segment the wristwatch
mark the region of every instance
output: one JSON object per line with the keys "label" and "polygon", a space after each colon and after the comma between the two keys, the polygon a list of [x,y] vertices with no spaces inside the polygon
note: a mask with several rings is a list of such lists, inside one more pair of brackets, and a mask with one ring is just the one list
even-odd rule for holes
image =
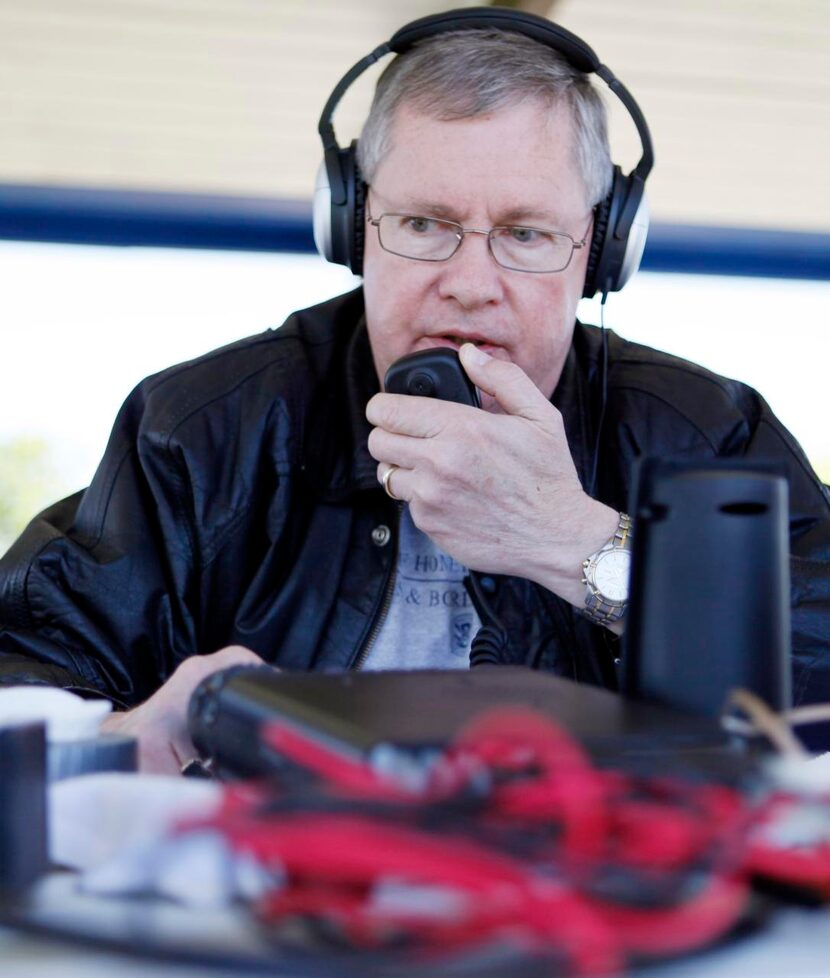
{"label": "wristwatch", "polygon": [[586,586],[585,605],[581,613],[597,624],[606,625],[617,621],[623,617],[627,609],[631,555],[631,517],[624,513],[620,513],[618,527],[613,537],[599,550],[583,561],[583,582]]}

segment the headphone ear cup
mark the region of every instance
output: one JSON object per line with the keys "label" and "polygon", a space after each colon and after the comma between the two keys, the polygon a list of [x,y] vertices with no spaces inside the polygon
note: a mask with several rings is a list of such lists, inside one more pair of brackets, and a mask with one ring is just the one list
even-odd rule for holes
{"label": "headphone ear cup", "polygon": [[351,237],[352,244],[349,265],[354,275],[362,275],[366,230],[366,222],[365,211],[367,187],[357,163],[357,142],[353,140],[352,147],[353,172],[351,177],[353,188],[353,199]]}
{"label": "headphone ear cup", "polygon": [[344,190],[342,203],[332,202],[331,207],[332,262],[351,267],[354,211],[354,165],[352,149],[354,143],[347,148],[337,150],[337,160]]}
{"label": "headphone ear cup", "polygon": [[332,244],[332,212],[331,191],[325,158],[321,162],[316,174],[313,203],[313,236],[318,253],[327,261],[334,262]]}
{"label": "headphone ear cup", "polygon": [[639,268],[646,242],[649,225],[649,211],[647,198],[644,192],[640,199],[635,215],[628,232],[625,249],[619,269],[615,290],[620,291]]}
{"label": "headphone ear cup", "polygon": [[[583,297],[591,298],[596,292],[606,293],[620,291],[638,269],[644,248],[648,229],[648,208],[641,184],[634,184],[629,177],[624,176],[618,166],[614,166],[611,190],[605,200],[598,205],[595,214],[594,228],[586,273]],[[620,219],[630,194],[637,194],[638,198],[636,210],[629,227],[620,229]]]}
{"label": "headphone ear cup", "polygon": [[[608,224],[615,183],[612,179],[612,187],[607,196],[596,205],[594,213],[593,231],[590,246],[583,292],[583,297],[590,298],[594,296],[598,289],[598,281],[597,272],[600,262],[608,229]],[[615,172],[619,169],[615,167]]]}
{"label": "headphone ear cup", "polygon": [[[365,187],[356,162],[356,139],[347,149],[336,149],[334,158],[328,157],[321,163],[316,177],[313,210],[313,227],[315,243],[320,254],[329,262],[346,265],[356,274],[361,274],[363,256]],[[336,195],[343,202],[337,202],[331,188],[330,166],[336,167],[335,176],[339,174],[341,190]]]}

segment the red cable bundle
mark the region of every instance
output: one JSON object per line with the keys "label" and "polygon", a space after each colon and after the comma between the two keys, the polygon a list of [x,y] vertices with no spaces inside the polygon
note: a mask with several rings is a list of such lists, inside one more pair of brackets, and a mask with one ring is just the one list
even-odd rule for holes
{"label": "red cable bundle", "polygon": [[[507,944],[524,952],[562,961],[569,975],[600,975],[618,972],[629,958],[681,953],[716,939],[733,927],[745,911],[750,888],[740,858],[748,822],[748,807],[738,793],[721,785],[687,785],[667,779],[646,779],[595,769],[581,747],[550,721],[524,710],[487,712],[468,727],[430,769],[419,785],[379,774],[368,762],[282,723],[270,725],[263,738],[279,754],[317,776],[313,788],[291,789],[278,783],[229,789],[220,815],[199,825],[218,828],[234,851],[246,854],[274,873],[275,886],[258,908],[261,919],[273,925],[300,917],[315,922],[349,946],[376,949],[405,948],[411,951],[458,951],[488,944]],[[399,897],[425,892],[433,895],[427,910]],[[387,899],[391,886],[399,899]]]}
{"label": "red cable bundle", "polygon": [[773,884],[798,889],[822,902],[830,902],[830,795],[808,797],[786,792],[775,792],[765,800],[749,838],[744,864],[752,875]]}

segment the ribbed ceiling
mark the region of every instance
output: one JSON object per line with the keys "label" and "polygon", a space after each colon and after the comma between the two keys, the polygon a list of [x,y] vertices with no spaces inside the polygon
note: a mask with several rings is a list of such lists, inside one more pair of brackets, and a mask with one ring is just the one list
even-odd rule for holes
{"label": "ribbed ceiling", "polygon": [[[445,8],[434,2],[255,0],[0,0],[0,182],[45,183],[301,197],[309,198],[319,157],[316,122],[325,98],[344,70],[407,20]],[[562,0],[552,5],[554,18],[585,38],[634,93],[649,118],[659,161],[649,188],[653,215],[663,221],[828,230],[830,215],[824,184],[830,165],[827,106],[830,101],[830,4],[825,0],[713,0],[671,3],[660,0]],[[341,142],[354,135],[369,99],[368,80],[347,100],[337,118]],[[622,121],[613,129],[614,157],[628,166],[635,160],[636,144],[629,125]]]}

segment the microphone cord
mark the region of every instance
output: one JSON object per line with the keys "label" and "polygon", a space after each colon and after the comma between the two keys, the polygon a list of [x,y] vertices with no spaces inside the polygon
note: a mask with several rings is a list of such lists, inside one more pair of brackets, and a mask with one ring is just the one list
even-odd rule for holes
{"label": "microphone cord", "polygon": [[595,499],[597,486],[601,438],[606,414],[608,386],[608,345],[607,330],[605,324],[605,305],[608,293],[603,291],[600,307],[600,322],[601,340],[600,363],[600,404],[596,428],[591,474],[588,486],[588,493]]}

